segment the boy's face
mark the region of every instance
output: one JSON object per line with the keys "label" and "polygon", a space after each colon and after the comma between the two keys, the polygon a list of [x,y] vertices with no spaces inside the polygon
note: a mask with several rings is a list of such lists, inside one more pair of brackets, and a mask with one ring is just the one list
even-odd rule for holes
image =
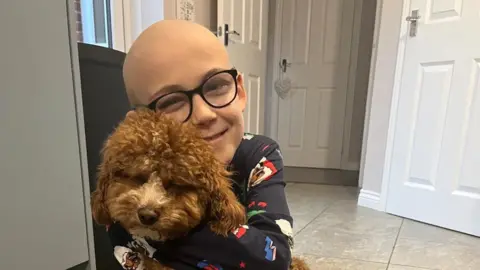
{"label": "boy's face", "polygon": [[[130,88],[136,98],[136,102],[146,106],[159,97],[170,92],[181,90],[186,91],[195,89],[205,82],[206,77],[213,72],[231,69],[226,51],[217,40],[207,36],[206,41],[189,42],[172,39],[172,45],[167,47],[169,41],[160,43],[153,42],[142,47],[142,55],[138,54],[135,60],[127,60],[124,72],[127,88]],[[243,111],[246,105],[246,94],[244,89],[242,75],[236,76],[237,84],[237,96],[227,107],[215,108],[206,103],[200,95],[193,95],[191,114],[187,121],[195,125],[199,130],[201,136],[211,143],[219,160],[226,163],[230,162],[243,136],[244,126]]]}

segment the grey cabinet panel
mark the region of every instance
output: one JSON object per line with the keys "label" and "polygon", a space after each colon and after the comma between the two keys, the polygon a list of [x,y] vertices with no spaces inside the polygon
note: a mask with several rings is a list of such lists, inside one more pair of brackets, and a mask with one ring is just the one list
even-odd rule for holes
{"label": "grey cabinet panel", "polygon": [[32,269],[47,270],[66,269],[89,260],[82,175],[74,89],[66,1],[50,0],[35,1],[21,0],[9,1],[0,1],[0,194],[0,269]]}

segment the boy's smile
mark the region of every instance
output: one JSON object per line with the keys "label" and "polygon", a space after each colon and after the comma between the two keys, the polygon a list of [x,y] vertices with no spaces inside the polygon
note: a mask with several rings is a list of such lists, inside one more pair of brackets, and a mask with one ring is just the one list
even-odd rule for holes
{"label": "boy's smile", "polygon": [[213,143],[217,142],[223,138],[223,136],[230,130],[227,128],[217,133],[215,133],[212,135],[208,135],[203,137],[203,139],[213,144]]}
{"label": "boy's smile", "polygon": [[[212,145],[219,160],[229,163],[242,139],[244,128],[243,111],[246,104],[246,94],[244,89],[242,76],[233,72],[227,53],[222,43],[207,29],[197,24],[181,20],[165,20],[152,25],[142,33],[134,43],[127,55],[124,66],[124,77],[129,99],[132,105],[152,105],[152,108],[166,113],[179,121],[189,121],[197,127],[201,136]],[[187,94],[194,89],[199,89],[191,97],[190,101]]]}

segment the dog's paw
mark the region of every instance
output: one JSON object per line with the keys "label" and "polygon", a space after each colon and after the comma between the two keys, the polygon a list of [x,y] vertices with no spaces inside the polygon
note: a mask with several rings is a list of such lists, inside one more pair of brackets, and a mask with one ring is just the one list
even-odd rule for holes
{"label": "dog's paw", "polygon": [[304,260],[298,257],[293,257],[292,260],[292,262],[290,266],[289,270],[310,270],[310,268]]}
{"label": "dog's paw", "polygon": [[114,251],[114,256],[124,269],[129,270],[145,270],[144,260],[144,256],[140,253],[136,252],[129,248],[121,246],[115,246]]}
{"label": "dog's paw", "polygon": [[175,270],[171,268],[163,265],[159,262],[151,258],[145,258],[145,262],[144,265],[145,265],[144,269],[147,270]]}

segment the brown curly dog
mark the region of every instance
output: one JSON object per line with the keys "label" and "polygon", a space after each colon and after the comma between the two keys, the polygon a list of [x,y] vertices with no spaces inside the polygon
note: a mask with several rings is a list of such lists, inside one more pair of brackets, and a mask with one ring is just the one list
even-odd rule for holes
{"label": "brown curly dog", "polygon": [[[133,235],[159,241],[177,238],[186,234],[203,221],[207,221],[212,231],[220,235],[226,236],[241,225],[246,223],[245,209],[238,201],[230,186],[229,174],[224,165],[217,161],[209,145],[197,135],[196,129],[192,125],[178,123],[149,110],[140,110],[127,117],[108,138],[102,151],[102,161],[99,167],[97,186],[92,195],[91,205],[94,219],[98,224],[107,225],[118,222]],[[146,270],[169,269],[156,261],[140,254],[143,258]],[[295,258],[291,269],[308,269],[302,260]]]}

